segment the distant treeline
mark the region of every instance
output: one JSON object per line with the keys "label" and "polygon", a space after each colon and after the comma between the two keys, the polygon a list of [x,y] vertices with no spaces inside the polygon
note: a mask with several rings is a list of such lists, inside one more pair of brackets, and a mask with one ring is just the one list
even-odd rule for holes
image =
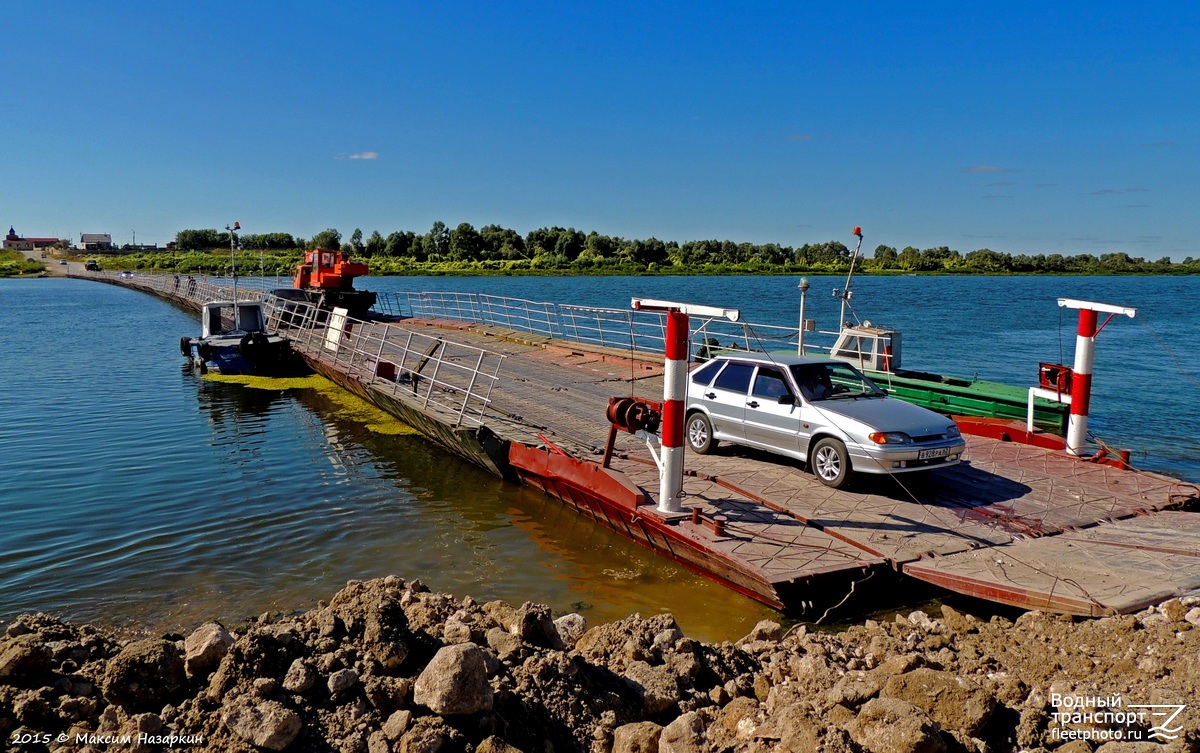
{"label": "distant treeline", "polygon": [[[848,269],[852,249],[838,241],[792,246],[701,240],[684,242],[630,239],[558,227],[542,227],[524,235],[494,224],[477,229],[467,222],[451,229],[439,220],[427,232],[397,231],[385,235],[375,230],[367,239],[357,228],[344,243],[340,232],[330,227],[307,240],[287,233],[245,234],[236,237],[240,249],[271,254],[272,258],[289,265],[306,248],[340,249],[358,258],[369,258],[374,274],[399,274],[544,271],[591,273],[634,273],[843,272]],[[923,249],[880,245],[860,261],[863,271],[974,274],[1200,274],[1200,262],[1190,257],[1177,263],[1166,257],[1153,261],[1123,253],[1063,255],[1059,254],[1014,255],[985,248],[963,253],[945,246]],[[230,248],[229,233],[214,229],[180,231],[175,238],[178,249],[185,251],[221,251]]]}

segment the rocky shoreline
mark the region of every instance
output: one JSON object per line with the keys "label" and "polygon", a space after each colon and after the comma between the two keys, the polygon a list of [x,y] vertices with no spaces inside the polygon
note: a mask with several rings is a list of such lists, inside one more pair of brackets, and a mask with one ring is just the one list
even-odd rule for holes
{"label": "rocky shoreline", "polygon": [[15,751],[341,751],[357,753],[476,753],[774,751],[909,753],[1057,750],[1063,753],[1200,750],[1200,599],[1174,600],[1137,614],[1081,621],[1031,611],[1013,622],[998,616],[986,621],[944,607],[939,618],[918,611],[890,622],[867,621],[838,633],[815,633],[764,622],[737,643],[712,644],[688,639],[669,615],[636,616],[589,628],[579,614],[554,617],[547,607],[458,599],[393,577],[349,584],[328,602],[300,616],[265,616],[232,632],[212,622],[185,636],[133,639],[41,614],[19,616],[0,640],[0,741]]}

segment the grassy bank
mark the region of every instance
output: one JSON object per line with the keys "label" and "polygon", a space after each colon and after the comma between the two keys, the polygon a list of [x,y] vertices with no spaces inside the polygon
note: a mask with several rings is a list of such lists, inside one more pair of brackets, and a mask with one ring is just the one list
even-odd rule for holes
{"label": "grassy bank", "polygon": [[0,254],[0,277],[10,277],[35,276],[45,271],[44,263],[27,260],[23,253],[13,250],[2,250]]}

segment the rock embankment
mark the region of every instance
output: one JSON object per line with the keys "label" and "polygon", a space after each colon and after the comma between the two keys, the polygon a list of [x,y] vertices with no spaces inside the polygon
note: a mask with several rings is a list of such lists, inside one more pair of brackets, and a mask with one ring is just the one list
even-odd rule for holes
{"label": "rock embankment", "polygon": [[[1137,615],[1082,621],[1030,612],[1013,622],[998,617],[985,622],[944,607],[938,619],[920,612],[885,623],[870,621],[837,634],[790,630],[766,621],[736,644],[699,642],[685,637],[669,615],[637,616],[588,629],[580,615],[553,616],[547,607],[458,600],[394,578],[350,583],[327,604],[298,617],[264,618],[233,634],[217,624],[204,625],[184,639],[119,640],[111,633],[38,614],[18,617],[0,641],[0,739],[12,750],[344,751],[358,753],[476,753],[764,751],[906,753],[1056,749],[1066,752],[1200,749],[1200,607],[1177,599]],[[1157,725],[1174,738],[1161,748],[1149,735]],[[1170,721],[1143,712],[1185,707]]]}

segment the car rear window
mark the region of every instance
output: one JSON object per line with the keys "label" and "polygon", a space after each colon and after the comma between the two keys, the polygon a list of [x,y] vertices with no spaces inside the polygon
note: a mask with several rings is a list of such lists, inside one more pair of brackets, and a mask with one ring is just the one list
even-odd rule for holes
{"label": "car rear window", "polygon": [[706,385],[711,381],[717,370],[722,365],[722,361],[712,361],[700,367],[693,372],[691,376],[691,382],[698,384]]}
{"label": "car rear window", "polygon": [[717,378],[713,387],[743,394],[747,393],[754,368],[753,365],[730,362]]}

